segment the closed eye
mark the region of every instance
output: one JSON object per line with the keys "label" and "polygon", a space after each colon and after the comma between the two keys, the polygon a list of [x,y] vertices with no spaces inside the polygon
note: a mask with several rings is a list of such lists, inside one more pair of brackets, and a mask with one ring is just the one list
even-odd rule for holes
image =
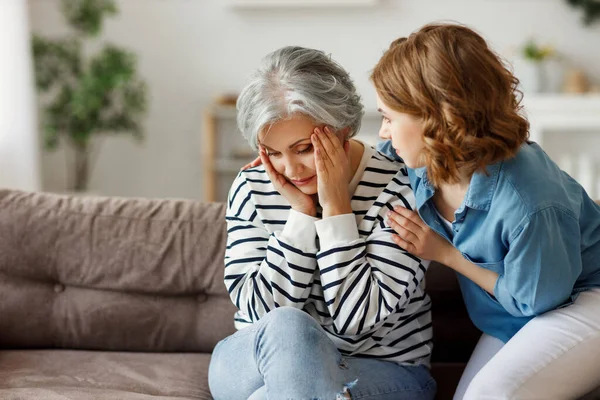
{"label": "closed eye", "polygon": [[389,124],[391,122],[390,119],[384,116],[382,116],[382,119],[384,123]]}
{"label": "closed eye", "polygon": [[313,146],[311,145],[307,145],[305,148],[299,149],[295,152],[298,154],[304,154],[312,151],[313,150]]}

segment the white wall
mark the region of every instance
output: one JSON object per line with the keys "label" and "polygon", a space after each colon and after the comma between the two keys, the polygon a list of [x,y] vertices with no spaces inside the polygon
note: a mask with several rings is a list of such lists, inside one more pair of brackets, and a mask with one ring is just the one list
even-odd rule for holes
{"label": "white wall", "polygon": [[[121,14],[106,26],[106,38],[132,49],[139,54],[141,73],[149,81],[152,97],[147,123],[147,141],[140,147],[128,138],[111,138],[104,141],[101,157],[93,173],[91,184],[92,191],[110,195],[200,198],[202,193],[201,170],[201,112],[216,94],[229,91],[237,92],[264,54],[280,46],[294,44],[319,48],[331,53],[352,75],[365,99],[366,107],[375,108],[374,93],[368,81],[368,73],[392,39],[404,35],[433,20],[449,19],[468,24],[478,30],[501,52],[506,53],[532,35],[544,42],[552,43],[575,64],[584,67],[596,82],[600,82],[600,26],[585,29],[580,21],[580,12],[570,8],[564,0],[381,0],[379,5],[369,9],[235,11],[227,8],[227,0],[120,0]],[[58,11],[59,0],[29,0],[32,30],[49,35],[62,32],[64,28]],[[45,189],[61,189],[64,163],[60,154],[43,155]]]}
{"label": "white wall", "polygon": [[31,60],[29,30],[27,16],[27,0],[2,0],[0,7],[0,72],[0,187],[35,191],[40,188],[39,157],[39,149],[36,125],[32,64]]}

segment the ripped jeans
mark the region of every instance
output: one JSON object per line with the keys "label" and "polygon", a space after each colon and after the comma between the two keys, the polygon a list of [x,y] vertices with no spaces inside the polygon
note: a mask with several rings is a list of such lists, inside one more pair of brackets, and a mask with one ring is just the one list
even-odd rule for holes
{"label": "ripped jeans", "polygon": [[318,323],[307,313],[291,307],[281,307],[270,312],[256,323],[237,332],[218,343],[214,350],[209,369],[209,386],[213,397],[217,400],[263,400],[267,399],[278,400],[356,400],[366,398],[370,400],[430,400],[434,398],[436,385],[427,368],[423,366],[410,366],[374,359],[365,358],[343,357]]}

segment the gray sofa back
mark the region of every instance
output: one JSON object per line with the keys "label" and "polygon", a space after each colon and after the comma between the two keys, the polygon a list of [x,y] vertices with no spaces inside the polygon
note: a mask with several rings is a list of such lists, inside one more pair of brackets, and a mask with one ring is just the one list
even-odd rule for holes
{"label": "gray sofa back", "polygon": [[0,190],[0,348],[58,348],[156,352],[171,351],[210,352],[217,341],[233,332],[233,315],[235,310],[223,285],[223,260],[226,238],[223,204],[204,204],[192,201],[82,197]]}

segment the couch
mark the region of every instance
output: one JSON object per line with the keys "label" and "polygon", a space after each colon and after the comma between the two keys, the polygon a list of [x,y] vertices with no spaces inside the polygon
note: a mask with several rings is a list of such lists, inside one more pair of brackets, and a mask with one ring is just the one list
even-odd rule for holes
{"label": "couch", "polygon": [[[0,190],[0,399],[79,400],[159,400],[210,399],[207,376],[211,350],[219,340],[234,332],[233,321],[234,308],[223,285],[223,257],[226,240],[224,217],[225,205],[220,203],[203,203],[186,200],[84,197]],[[465,364],[480,334],[468,319],[453,271],[433,264],[428,271],[427,289],[433,300],[434,348],[432,370],[438,382],[438,399],[450,399]]]}

